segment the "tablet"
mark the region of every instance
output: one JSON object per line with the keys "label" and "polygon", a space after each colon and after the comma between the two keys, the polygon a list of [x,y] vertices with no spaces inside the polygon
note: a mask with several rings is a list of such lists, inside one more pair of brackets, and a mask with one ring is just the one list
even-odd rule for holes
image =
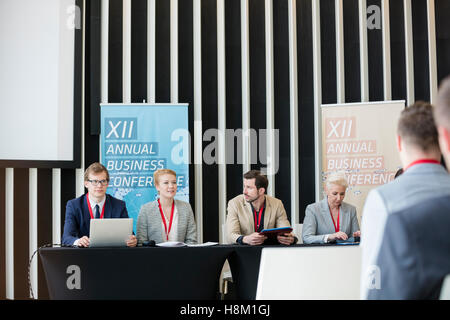
{"label": "tablet", "polygon": [[339,245],[358,245],[360,242],[360,238],[358,237],[351,237],[346,240],[335,240],[335,243]]}
{"label": "tablet", "polygon": [[90,219],[90,242],[89,247],[115,247],[126,246],[126,242],[132,233],[133,223],[133,218],[112,218],[108,219]]}
{"label": "tablet", "polygon": [[293,229],[290,227],[279,227],[281,228],[277,228],[265,229],[260,232],[260,234],[268,236],[275,236],[279,234],[288,233],[290,233]]}

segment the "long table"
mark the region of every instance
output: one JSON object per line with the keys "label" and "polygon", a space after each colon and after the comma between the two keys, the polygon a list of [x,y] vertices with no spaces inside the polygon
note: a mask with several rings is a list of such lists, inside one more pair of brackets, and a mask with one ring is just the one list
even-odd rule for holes
{"label": "long table", "polygon": [[43,248],[39,252],[43,266],[51,299],[184,299],[217,299],[217,294],[220,274],[226,259],[233,250],[231,246],[217,246],[213,247],[188,247],[166,248],[162,247],[112,248]]}
{"label": "long table", "polygon": [[[51,299],[129,299],[211,300],[219,298],[219,278],[226,259],[228,259],[238,299],[255,299],[262,250],[265,246],[217,245],[209,247],[178,247],[174,248],[158,247],[114,248],[41,248],[39,253],[44,270]],[[291,248],[309,247],[312,245],[295,245]],[[275,248],[280,246],[269,246]]]}

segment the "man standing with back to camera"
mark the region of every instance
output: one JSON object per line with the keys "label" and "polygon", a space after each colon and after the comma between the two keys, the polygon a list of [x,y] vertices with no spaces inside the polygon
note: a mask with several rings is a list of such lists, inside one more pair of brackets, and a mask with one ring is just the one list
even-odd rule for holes
{"label": "man standing with back to camera", "polygon": [[[88,193],[67,202],[64,229],[62,240],[62,244],[83,247],[89,247],[90,219],[117,218],[128,218],[128,212],[124,201],[114,198],[106,193],[110,178],[107,169],[101,164],[96,162],[90,165],[86,170],[84,174],[84,184],[88,191]],[[136,237],[132,234],[125,244],[130,247],[135,247],[137,243]]]}
{"label": "man standing with back to camera", "polygon": [[[439,145],[443,146],[442,138],[435,126],[432,105],[422,102],[418,102],[403,111],[399,120],[398,131],[398,148],[404,169],[404,173],[393,181],[372,191],[369,195],[365,205],[362,220],[362,267],[361,290],[362,298],[375,299],[423,299],[436,298],[443,278],[443,269],[450,273],[450,243],[448,235],[450,219],[450,177],[440,162],[441,156]],[[445,154],[448,161],[448,150],[442,149]],[[368,272],[372,269],[373,273]]]}
{"label": "man standing with back to camera", "polygon": [[[228,202],[226,225],[228,242],[233,243],[252,245],[261,245],[267,240],[266,236],[259,234],[264,229],[283,227],[291,227],[282,202],[278,199],[265,194],[268,186],[268,181],[267,177],[256,170],[252,170],[244,174],[243,178],[243,194],[237,196]],[[277,235],[276,241],[281,244],[290,245],[298,241],[291,232]]]}

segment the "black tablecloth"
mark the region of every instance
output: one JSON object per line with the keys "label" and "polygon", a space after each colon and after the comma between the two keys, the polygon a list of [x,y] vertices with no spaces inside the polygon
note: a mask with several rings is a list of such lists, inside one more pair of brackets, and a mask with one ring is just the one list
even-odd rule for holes
{"label": "black tablecloth", "polygon": [[[194,248],[189,247],[167,248],[162,247],[114,248],[44,248],[39,251],[44,269],[51,299],[207,299],[216,299],[219,288],[219,282],[220,274],[226,259],[233,250],[233,246],[215,246]],[[73,265],[78,266],[80,271],[81,289],[68,289],[67,282],[73,271],[67,272],[67,268]]]}

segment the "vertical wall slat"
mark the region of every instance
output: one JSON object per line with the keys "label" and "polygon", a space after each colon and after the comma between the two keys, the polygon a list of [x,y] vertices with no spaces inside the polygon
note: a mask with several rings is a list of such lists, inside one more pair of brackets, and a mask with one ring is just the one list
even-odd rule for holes
{"label": "vertical wall slat", "polygon": [[382,0],[367,0],[367,24],[366,28],[367,40],[368,86],[369,101],[383,101],[384,99],[383,64],[383,45],[382,14]]}
{"label": "vertical wall slat", "polygon": [[345,69],[344,46],[344,34],[343,11],[343,5],[342,0],[335,0],[335,12],[336,46],[336,67],[337,99],[337,103],[345,103]]}
{"label": "vertical wall slat", "polygon": [[415,101],[414,86],[414,60],[413,45],[412,22],[412,9],[411,0],[404,0],[404,17],[405,39],[405,51],[406,73],[406,95],[407,105],[411,105]]}
{"label": "vertical wall slat", "polygon": [[29,232],[28,234],[29,226],[29,169],[18,168],[14,169],[13,194],[14,201],[13,208],[13,233],[14,269],[14,299],[28,299],[29,295],[27,277],[27,269],[29,254]]}
{"label": "vertical wall slat", "polygon": [[170,22],[170,8],[171,2],[166,0],[156,0],[155,11],[156,26],[155,43],[155,103],[166,103],[170,102],[171,96],[170,90],[171,82],[171,74],[170,65],[171,61],[170,36],[171,29]]}
{"label": "vertical wall slat", "polygon": [[202,0],[201,23],[202,32],[201,37],[202,63],[201,69],[202,75],[202,109],[203,141],[203,150],[204,160],[207,165],[202,166],[203,176],[208,178],[203,179],[203,188],[208,191],[208,196],[203,198],[203,224],[209,228],[203,228],[203,236],[206,241],[219,241],[219,228],[220,230],[218,210],[219,196],[218,192],[219,176],[217,160],[217,143],[215,134],[218,127],[218,111],[217,107],[218,99],[218,82],[217,41],[217,5],[216,1]]}
{"label": "vertical wall slat", "polygon": [[[29,256],[29,260],[37,249],[38,236],[37,231],[37,222],[38,218],[37,211],[37,191],[37,169],[29,169]],[[33,296],[37,299],[38,298],[37,259],[33,259],[32,263],[30,266],[30,281],[33,292]]]}
{"label": "vertical wall slat", "polygon": [[267,112],[266,107],[266,57],[265,24],[265,5],[264,1],[256,0],[248,0],[248,9],[249,51],[250,111],[249,152],[250,168],[260,170],[266,157],[262,151],[265,151],[267,143],[267,138],[260,129],[266,129],[267,121],[266,116]]}
{"label": "vertical wall slat", "polygon": [[390,21],[389,0],[382,0],[381,4],[382,20],[382,39],[383,61],[383,80],[384,96],[384,100],[388,101],[392,100],[391,75],[391,57],[390,34]]}
{"label": "vertical wall slat", "polygon": [[[91,14],[91,8],[85,5],[87,1],[83,0],[83,16],[82,23],[83,21],[82,30],[82,69],[82,97],[83,97],[81,105],[81,159],[80,168],[75,168],[75,197],[81,196],[84,192],[83,176],[85,164],[85,132],[86,122],[85,124],[86,104],[86,97],[90,95],[86,93],[86,77],[89,73],[86,72],[87,66],[87,61],[90,61],[91,54],[87,55],[86,43],[88,36],[87,28],[88,24],[86,17]],[[96,16],[100,18],[100,23],[95,25],[96,29],[95,32],[100,35],[100,49],[97,45],[95,54],[100,60],[100,73],[96,75],[96,81],[99,85],[97,94],[100,98],[100,102],[102,102],[102,85],[103,87],[102,78],[102,74],[104,66],[102,59],[103,33],[102,27],[103,13],[103,1],[96,3]],[[91,5],[93,5],[95,1],[90,1]],[[64,207],[65,203],[63,203]]]}
{"label": "vertical wall slat", "polygon": [[420,100],[429,101],[430,99],[430,75],[429,54],[429,50],[428,43],[429,45],[428,33],[427,1],[411,1],[411,23],[412,27],[413,49],[414,86],[414,101]]}
{"label": "vertical wall slat", "polygon": [[124,68],[123,63],[123,46],[124,48],[123,39],[123,0],[109,0],[108,23],[108,102],[113,103],[121,103],[123,100],[123,94],[124,90],[123,85],[123,72]]}
{"label": "vertical wall slat", "polygon": [[345,70],[345,96],[346,102],[361,102],[361,94],[363,90],[361,87],[362,82],[361,75],[362,76],[360,58],[361,60],[360,37],[355,35],[360,35],[359,18],[359,0],[343,0],[344,16],[344,48]]}
{"label": "vertical wall slat", "polygon": [[56,244],[61,242],[61,169],[52,169],[52,243]]}
{"label": "vertical wall slat", "polygon": [[[226,61],[225,65],[226,69],[226,105],[227,109],[226,116],[226,124],[228,129],[234,130],[233,134],[242,129],[242,86],[241,43],[241,2],[233,0],[225,0],[225,40],[226,52],[225,57]],[[228,196],[228,200],[242,193],[242,182],[243,164],[242,151],[243,151],[242,140],[231,135],[227,137],[227,165],[227,187],[226,192]]]}
{"label": "vertical wall slat", "polygon": [[403,1],[389,1],[390,28],[391,62],[391,64],[394,68],[392,68],[391,77],[391,86],[392,100],[407,100],[406,62],[405,45],[405,30],[404,7]]}
{"label": "vertical wall slat", "polygon": [[6,191],[5,198],[5,262],[6,284],[6,299],[14,299],[14,169],[10,168],[5,168],[5,187]]}
{"label": "vertical wall slat", "polygon": [[[83,176],[78,177],[75,170],[69,169],[61,169],[60,179],[61,183],[61,187],[60,194],[61,192],[60,203],[60,221],[61,219],[60,228],[60,233],[62,236],[65,218],[65,212],[66,206],[68,201],[77,197],[76,193],[77,193],[76,187],[77,185],[77,179],[80,179],[80,182],[83,182],[84,180]],[[61,240],[60,238],[58,244]],[[83,192],[84,194],[84,189]]]}
{"label": "vertical wall slat", "polygon": [[[183,0],[178,3],[178,44],[178,57],[179,71],[178,80],[179,86],[178,90],[180,103],[188,103],[188,128],[191,139],[194,135],[194,127],[193,123],[194,115],[194,90],[193,77],[194,79],[193,66],[194,61],[193,52],[193,0]],[[194,165],[189,165],[189,201],[193,210],[195,207],[195,180]],[[192,163],[193,155],[193,149],[189,149],[189,155],[190,163]]]}
{"label": "vertical wall slat", "polygon": [[437,98],[438,86],[437,57],[436,48],[436,30],[435,7],[435,0],[427,0],[427,23],[428,35],[429,65],[430,99],[430,103],[434,104]]}
{"label": "vertical wall slat", "polygon": [[[81,157],[82,155],[81,167],[77,172],[77,195],[84,194],[83,177],[84,166],[90,164],[99,160],[99,151],[100,147],[98,137],[99,131],[93,132],[87,129],[91,123],[95,120],[100,131],[100,119],[99,102],[105,102],[103,94],[112,95],[111,98],[121,98],[122,87],[122,82],[115,81],[114,77],[117,71],[121,74],[122,70],[122,63],[120,57],[120,63],[116,66],[121,69],[107,74],[109,76],[105,79],[102,74],[108,70],[108,65],[115,66],[116,57],[112,58],[109,53],[115,51],[110,48],[118,44],[110,39],[111,32],[108,28],[109,22],[105,31],[103,27],[105,17],[103,17],[105,6],[105,1],[92,0],[86,8],[88,16],[100,17],[100,23],[90,23],[91,19],[83,19],[83,25],[91,32],[83,32],[84,39],[86,39],[83,58],[85,69],[83,76],[84,84],[82,94],[86,97],[82,101],[81,107],[82,119],[81,123],[82,129]],[[107,21],[115,21],[117,15],[114,11],[110,12],[107,6]],[[100,63],[99,61],[103,60],[105,53],[107,56],[107,64]],[[110,4],[114,3],[115,7],[122,2],[116,1],[106,2]],[[106,35],[107,51],[103,48]],[[110,97],[106,96],[106,103]],[[118,84],[121,89],[116,89]],[[121,15],[119,20],[122,21]],[[115,91],[119,92],[118,96]]]}
{"label": "vertical wall slat", "polygon": [[[296,15],[297,5],[297,0],[288,0],[288,22],[289,44],[289,91],[290,113],[290,171],[291,177],[299,177],[299,162],[298,158],[299,142],[298,136],[299,132],[298,127],[298,87],[297,40],[297,19]],[[291,200],[291,224],[294,226],[300,222],[298,214],[300,209],[299,200],[299,179],[291,179],[291,186],[290,194]]]}
{"label": "vertical wall slat", "polygon": [[[52,169],[38,169],[37,176],[38,183],[37,188],[38,192],[37,197],[38,201],[37,206],[38,223],[37,224],[38,239],[37,246],[40,247],[48,244],[52,244],[52,210],[53,212],[52,203]],[[44,272],[42,267],[42,263],[38,263],[38,285],[39,299],[49,299],[49,295]]]}
{"label": "vertical wall slat", "polygon": [[242,92],[242,119],[243,141],[242,145],[243,165],[243,173],[244,173],[250,170],[250,129],[250,70],[249,47],[249,8],[248,0],[241,0],[241,50]]}
{"label": "vertical wall slat", "polygon": [[178,0],[170,0],[170,99],[171,103],[178,103]]}
{"label": "vertical wall slat", "polygon": [[449,54],[450,50],[450,19],[448,19],[448,12],[450,12],[450,2],[447,0],[435,0],[435,10],[436,32],[436,43],[437,69],[437,73],[438,83],[446,76],[450,75],[450,59],[448,59]]}
{"label": "vertical wall slat", "polygon": [[123,17],[122,42],[123,40],[122,53],[123,64],[122,66],[123,70],[122,73],[123,78],[122,99],[124,103],[131,103],[131,0],[123,0]]}
{"label": "vertical wall slat", "polygon": [[[273,30],[273,81],[273,110],[274,126],[269,129],[267,138],[273,140],[273,151],[269,151],[267,158],[273,162],[269,168],[274,173],[274,182],[276,187],[273,194],[277,199],[282,199],[288,218],[292,218],[297,215],[297,211],[291,210],[291,185],[295,183],[291,169],[291,158],[292,154],[291,145],[292,140],[297,141],[298,135],[293,136],[291,129],[293,121],[298,122],[298,117],[291,119],[292,109],[290,91],[297,89],[291,88],[290,78],[291,74],[290,46],[289,21],[289,0],[273,1],[273,20],[272,24]],[[270,129],[274,129],[271,133]]]}
{"label": "vertical wall slat", "polygon": [[148,100],[147,83],[147,70],[148,44],[147,40],[148,38],[147,34],[148,12],[147,7],[148,1],[139,0],[141,1],[131,1],[131,103],[141,103]]}
{"label": "vertical wall slat", "polygon": [[197,238],[199,243],[203,242],[203,182],[202,139],[203,132],[202,119],[202,41],[201,16],[202,18],[201,7],[201,0],[193,0],[193,41],[194,61],[193,65],[194,79],[194,144],[194,154],[195,196],[195,211],[197,226]]}
{"label": "vertical wall slat", "polygon": [[155,103],[156,99],[156,0],[148,0],[148,7],[147,38],[147,53],[148,51],[147,60],[147,99],[149,103]]}
{"label": "vertical wall slat", "polygon": [[109,1],[101,1],[101,29],[100,27],[101,33],[101,103],[108,103],[108,69],[109,63],[108,59],[109,39]]}
{"label": "vertical wall slat", "polygon": [[[85,104],[86,103],[91,106],[97,106],[101,99],[101,82],[100,75],[104,62],[100,54],[95,54],[100,50],[102,37],[100,24],[102,19],[101,14],[101,5],[107,1],[94,0],[89,1],[87,8],[83,3],[82,34],[82,85],[81,89],[83,93],[86,87],[89,93],[87,99],[82,99],[81,104]],[[100,132],[100,113],[98,112],[98,108],[90,108],[90,117],[91,121],[87,124],[90,128],[89,133],[93,135],[98,135]],[[88,55],[88,67],[90,71],[87,78],[85,78],[85,58],[86,48]],[[85,17],[86,9],[90,15],[88,21],[86,21]],[[90,31],[86,36],[85,28],[86,24],[88,25]],[[85,139],[80,139],[81,143],[83,143]]]}
{"label": "vertical wall slat", "polygon": [[217,61],[218,65],[217,70],[217,74],[218,78],[217,82],[218,86],[218,159],[219,181],[218,189],[219,199],[218,207],[219,217],[219,239],[220,243],[224,243],[223,227],[225,222],[226,216],[227,197],[226,188],[227,181],[226,178],[226,143],[225,139],[226,121],[226,80],[225,57],[225,0],[217,0],[217,50],[218,56]]}
{"label": "vertical wall slat", "polygon": [[369,102],[369,88],[368,65],[368,60],[367,37],[367,11],[366,13],[367,5],[366,0],[359,0],[358,4],[359,6],[359,21],[360,57],[360,70],[361,74],[360,78],[361,80],[361,102]]}
{"label": "vertical wall slat", "polygon": [[321,143],[322,139],[321,126],[321,105],[322,101],[321,72],[321,58],[320,35],[320,1],[313,1],[312,6],[312,27],[313,35],[312,33],[313,45],[313,64],[314,74],[313,78],[314,94],[314,126],[315,130],[314,134],[315,148],[315,194],[316,202],[322,198],[322,183],[321,174],[322,168]]}
{"label": "vertical wall slat", "polygon": [[[267,194],[271,196],[275,196],[275,162],[276,158],[275,149],[275,135],[272,131],[275,129],[274,94],[274,58],[273,27],[273,4],[272,0],[265,0],[265,59],[266,87],[266,127],[267,131],[266,140],[266,161],[267,177],[269,182]],[[258,139],[262,138],[260,135]]]}
{"label": "vertical wall slat", "polygon": [[[338,81],[337,67],[338,69],[336,52],[337,48],[336,18],[336,12],[335,7],[336,1],[330,0],[326,0],[324,1],[320,1],[320,36],[321,58],[321,68],[322,102],[323,104],[336,103],[337,95],[337,87],[341,85]],[[345,87],[345,84],[341,87]]]}
{"label": "vertical wall slat", "polygon": [[299,137],[299,150],[298,154],[299,162],[299,190],[300,188],[299,199],[300,206],[299,213],[299,222],[303,222],[306,206],[311,203],[315,202],[316,196],[316,180],[315,171],[311,168],[315,168],[315,139],[313,139],[315,132],[315,123],[314,119],[315,109],[315,85],[313,81],[315,69],[314,64],[313,39],[313,26],[312,1],[306,0],[297,0],[297,33],[298,39],[297,43],[298,49],[297,61],[298,65],[298,83],[298,91],[299,115],[298,119]]}
{"label": "vertical wall slat", "polygon": [[0,168],[0,226],[4,226],[0,228],[0,238],[2,242],[0,246],[0,299],[6,299],[6,289],[7,285],[6,280],[6,223],[6,179],[5,168]]}

